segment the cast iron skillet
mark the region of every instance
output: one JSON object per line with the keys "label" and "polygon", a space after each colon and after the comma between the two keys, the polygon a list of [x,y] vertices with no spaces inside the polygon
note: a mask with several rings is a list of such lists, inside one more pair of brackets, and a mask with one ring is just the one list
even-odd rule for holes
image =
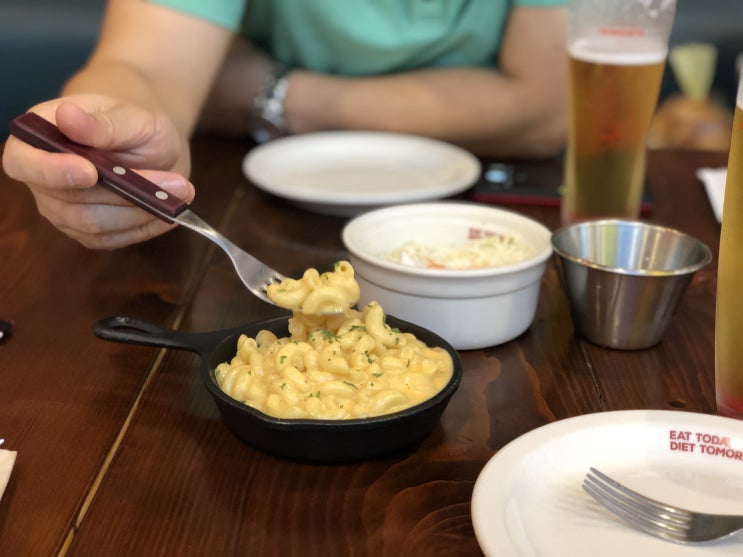
{"label": "cast iron skillet", "polygon": [[388,316],[386,323],[403,331],[412,333],[429,346],[439,346],[447,350],[452,357],[454,368],[452,377],[444,389],[432,398],[412,408],[395,413],[367,419],[335,420],[283,419],[272,417],[237,401],[222,392],[214,378],[213,371],[219,363],[229,361],[235,356],[238,336],[243,333],[253,338],[259,330],[266,329],[281,337],[288,336],[288,316],[245,325],[234,329],[195,333],[175,331],[132,318],[118,316],[102,319],[93,326],[94,334],[103,339],[118,342],[186,350],[198,353],[201,357],[200,373],[226,424],[239,438],[256,447],[275,454],[300,460],[334,462],[361,460],[400,450],[421,441],[430,434],[460,383],[462,374],[462,363],[458,354],[445,340],[431,332],[416,325]]}

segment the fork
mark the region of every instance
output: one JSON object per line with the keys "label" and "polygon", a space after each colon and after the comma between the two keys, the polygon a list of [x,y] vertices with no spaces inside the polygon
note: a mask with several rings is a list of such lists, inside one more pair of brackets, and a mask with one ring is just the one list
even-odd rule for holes
{"label": "fork", "polygon": [[640,530],[657,537],[680,543],[689,543],[710,541],[729,536],[743,529],[743,515],[728,515],[701,513],[673,506],[644,496],[614,480],[591,466],[582,485],[584,490],[608,510]]}
{"label": "fork", "polygon": [[75,142],[66,137],[55,125],[35,113],[29,112],[14,119],[10,124],[10,131],[17,138],[37,148],[53,152],[74,153],[87,159],[95,165],[98,171],[101,185],[127,200],[168,223],[176,222],[206,237],[218,245],[231,260],[240,279],[251,292],[262,300],[275,305],[267,295],[266,290],[269,285],[281,282],[286,277],[263,263],[234,244],[190,210],[185,202],[175,197],[135,172],[109,159],[102,151]]}

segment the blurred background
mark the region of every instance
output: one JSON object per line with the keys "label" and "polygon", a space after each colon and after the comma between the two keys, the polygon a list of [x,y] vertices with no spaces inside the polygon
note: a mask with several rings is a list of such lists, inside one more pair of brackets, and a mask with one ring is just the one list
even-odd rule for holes
{"label": "blurred background", "polygon": [[67,77],[84,63],[96,40],[106,0],[0,0],[0,113],[0,141],[4,141],[8,134],[8,124],[12,118],[39,102],[56,96]]}
{"label": "blurred background", "polygon": [[[743,53],[743,0],[678,0],[675,20],[670,42],[671,46],[697,42],[711,43],[716,46],[718,53],[711,96],[725,104],[732,110],[734,105],[737,86],[736,59],[738,55]],[[678,92],[679,88],[671,72],[667,67],[661,90],[661,100],[674,92]]]}
{"label": "blurred background", "polygon": [[[0,0],[0,77],[2,84],[0,91],[0,142],[6,138],[9,120],[38,102],[56,96],[67,76],[84,63],[96,40],[106,0]],[[717,47],[717,56],[710,98],[732,111],[737,84],[736,59],[743,50],[743,0],[678,0],[676,18],[671,39],[671,46],[694,42],[711,43]],[[661,91],[661,100],[679,91],[673,72],[666,70]]]}

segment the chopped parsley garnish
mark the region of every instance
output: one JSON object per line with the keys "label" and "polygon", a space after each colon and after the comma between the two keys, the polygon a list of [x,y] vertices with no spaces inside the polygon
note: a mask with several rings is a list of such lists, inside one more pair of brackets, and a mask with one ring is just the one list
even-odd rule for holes
{"label": "chopped parsley garnish", "polygon": [[323,330],[322,329],[321,334],[324,339],[330,343],[331,343],[335,340],[338,340],[338,338],[332,331],[328,330]]}

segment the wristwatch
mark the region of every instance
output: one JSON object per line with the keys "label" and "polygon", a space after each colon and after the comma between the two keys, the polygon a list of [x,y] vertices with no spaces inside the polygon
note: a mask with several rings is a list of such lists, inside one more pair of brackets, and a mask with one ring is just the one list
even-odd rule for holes
{"label": "wristwatch", "polygon": [[253,105],[254,110],[251,116],[250,128],[251,134],[256,143],[261,144],[286,134],[287,130],[284,115],[284,99],[288,86],[288,74],[282,71],[278,71],[267,76],[261,91],[254,100]]}

